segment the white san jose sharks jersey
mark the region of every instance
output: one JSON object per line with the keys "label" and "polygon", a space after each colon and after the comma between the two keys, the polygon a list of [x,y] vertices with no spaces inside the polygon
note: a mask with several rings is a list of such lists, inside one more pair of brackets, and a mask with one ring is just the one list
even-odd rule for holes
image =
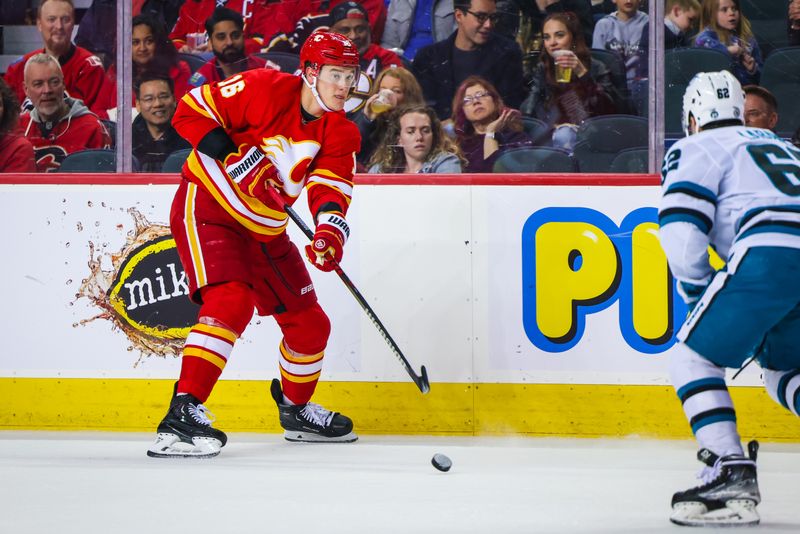
{"label": "white san jose sharks jersey", "polygon": [[665,155],[662,171],[662,197],[659,209],[660,239],[673,273],[679,280],[696,284],[706,284],[713,272],[708,263],[707,246],[711,245],[724,260],[733,253],[755,246],[770,246],[800,248],[800,150],[764,129],[734,126],[707,130],[677,141]]}

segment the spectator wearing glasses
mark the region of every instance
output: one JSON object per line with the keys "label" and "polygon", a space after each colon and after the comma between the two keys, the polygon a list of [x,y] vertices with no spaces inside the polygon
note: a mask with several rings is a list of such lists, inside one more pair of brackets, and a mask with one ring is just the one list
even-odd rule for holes
{"label": "spectator wearing glasses", "polygon": [[173,129],[171,122],[176,110],[177,104],[174,94],[174,83],[172,79],[162,75],[146,73],[134,82],[137,114],[132,126],[132,152],[140,163],[142,172],[161,172],[163,164],[169,154],[177,150],[191,148],[190,144]]}
{"label": "spectator wearing glasses", "polygon": [[[530,93],[520,109],[524,115],[534,117],[544,121],[553,128],[553,146],[570,150],[574,145],[576,129],[587,117],[615,113],[622,108],[624,100],[613,84],[609,71],[601,61],[594,61],[586,44],[577,19],[572,13],[553,13],[546,18],[543,29],[543,46],[540,63],[534,72]],[[560,68],[562,76],[556,71]]]}
{"label": "spectator wearing glasses", "polygon": [[411,67],[423,90],[427,103],[435,109],[440,119],[452,116],[452,103],[457,87],[471,75],[479,75],[493,84],[504,101],[512,107],[518,107],[524,96],[524,87],[522,73],[522,53],[517,43],[494,32],[493,28],[499,17],[495,0],[455,0],[454,5],[457,30],[445,40],[422,48],[418,52]]}
{"label": "spectator wearing glasses", "polygon": [[0,77],[0,172],[35,172],[34,152],[31,143],[24,137],[16,133],[20,112],[20,105],[14,93],[8,85]]}
{"label": "spectator wearing glasses", "polygon": [[461,173],[462,163],[458,147],[445,133],[439,120],[432,108],[421,105],[401,107],[389,113],[390,117],[384,139],[371,159],[369,173]]}
{"label": "spectator wearing glasses", "polygon": [[453,103],[453,118],[458,144],[467,162],[463,172],[480,173],[491,173],[495,160],[505,149],[522,146],[529,146],[533,144],[531,139],[523,130],[519,111],[505,106],[503,100],[497,90],[489,81],[478,76],[471,76],[462,83],[456,92]]}
{"label": "spectator wearing glasses", "polygon": [[778,121],[778,104],[776,99],[770,91],[763,87],[755,85],[749,85],[742,88],[745,92],[744,115],[745,125],[748,127],[761,128],[774,131]]}

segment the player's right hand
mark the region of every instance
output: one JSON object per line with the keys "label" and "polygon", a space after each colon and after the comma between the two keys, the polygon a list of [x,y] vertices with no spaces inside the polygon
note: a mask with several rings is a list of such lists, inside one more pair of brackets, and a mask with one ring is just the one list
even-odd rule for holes
{"label": "player's right hand", "polygon": [[265,153],[261,151],[259,147],[243,144],[238,147],[237,152],[228,155],[223,163],[226,171],[232,180],[245,194],[256,198],[266,205],[273,209],[282,210],[283,206],[279,204],[274,193],[269,188],[282,182],[277,169]]}

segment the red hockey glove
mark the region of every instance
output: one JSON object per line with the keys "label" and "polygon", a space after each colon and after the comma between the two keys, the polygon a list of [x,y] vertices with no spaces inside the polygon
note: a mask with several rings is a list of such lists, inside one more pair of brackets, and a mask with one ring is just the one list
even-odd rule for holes
{"label": "red hockey glove", "polygon": [[306,254],[309,261],[319,269],[326,272],[333,270],[336,264],[341,261],[343,253],[343,247],[349,235],[349,227],[342,213],[338,212],[323,212],[318,215],[316,230],[311,244],[305,247]]}
{"label": "red hockey glove", "polygon": [[266,155],[256,146],[250,146],[243,144],[238,147],[238,151],[229,155],[224,162],[225,170],[233,181],[245,194],[256,198],[269,207],[276,210],[283,210],[282,206],[277,203],[275,198],[268,189],[274,184],[282,183],[277,169]]}

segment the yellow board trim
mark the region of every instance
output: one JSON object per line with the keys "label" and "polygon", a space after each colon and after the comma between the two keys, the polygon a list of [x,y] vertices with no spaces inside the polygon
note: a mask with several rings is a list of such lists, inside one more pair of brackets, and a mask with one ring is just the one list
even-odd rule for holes
{"label": "yellow board trim", "polygon": [[[433,383],[429,394],[423,396],[412,383],[363,382],[319,382],[313,401],[352,417],[359,434],[486,435],[560,436],[565,437],[638,436],[652,438],[691,439],[691,433],[673,389],[667,386]],[[0,429],[51,430],[154,431],[166,411],[175,380],[116,379],[0,378]],[[232,432],[280,432],[277,410],[269,395],[269,381],[244,381],[222,380],[217,386],[206,404],[215,415],[219,429]],[[762,387],[729,387],[737,409],[740,434],[745,439],[756,438],[766,441],[800,442],[800,421],[771,400]]]}

